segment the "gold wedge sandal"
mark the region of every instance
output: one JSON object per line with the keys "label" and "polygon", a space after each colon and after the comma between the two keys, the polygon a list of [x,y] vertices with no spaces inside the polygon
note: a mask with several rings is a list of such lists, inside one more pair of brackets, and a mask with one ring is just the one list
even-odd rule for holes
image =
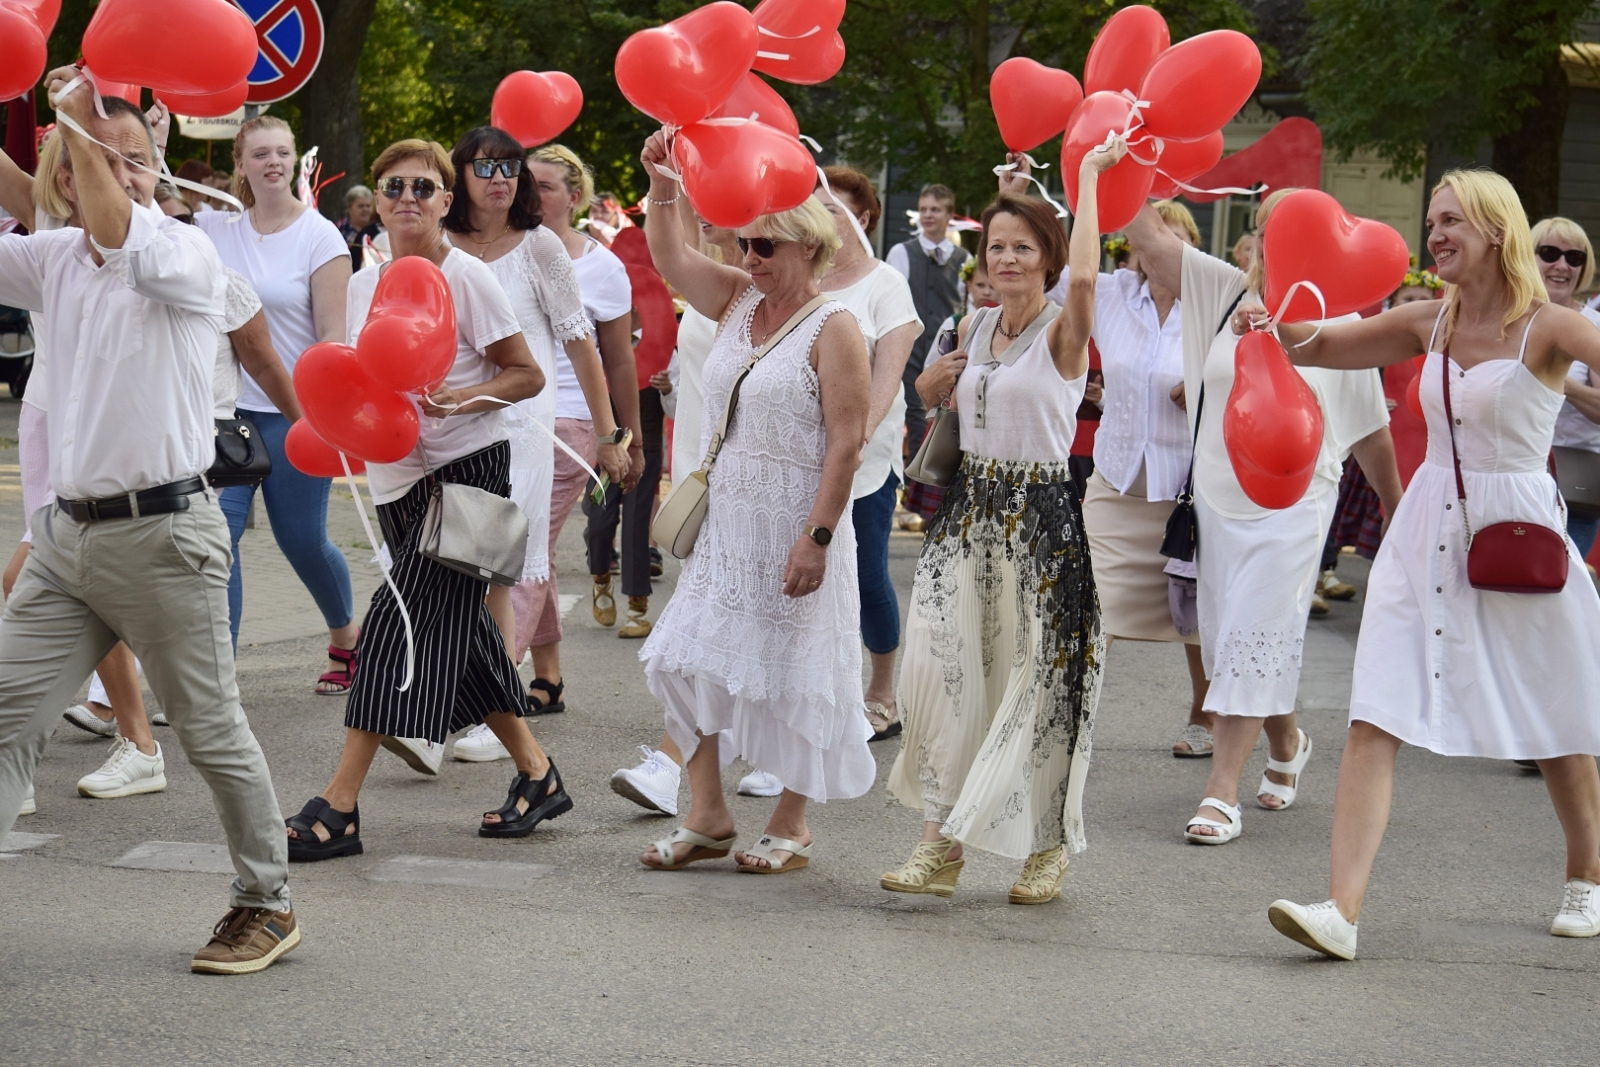
{"label": "gold wedge sandal", "polygon": [[949,861],[947,855],[959,845],[956,841],[947,838],[932,842],[919,842],[911,856],[901,868],[883,875],[880,881],[881,888],[896,892],[936,895],[947,899],[952,897],[960,872],[964,865],[964,859]]}
{"label": "gold wedge sandal", "polygon": [[1059,845],[1050,850],[1030,855],[1026,861],[1019,879],[1011,888],[1008,899],[1012,904],[1043,904],[1058,898],[1069,862],[1063,845]]}

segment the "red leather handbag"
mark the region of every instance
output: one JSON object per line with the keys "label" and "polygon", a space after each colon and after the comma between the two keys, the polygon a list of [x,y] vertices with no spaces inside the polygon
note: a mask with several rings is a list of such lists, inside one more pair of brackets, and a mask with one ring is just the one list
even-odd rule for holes
{"label": "red leather handbag", "polygon": [[1472,587],[1480,590],[1519,593],[1556,593],[1563,589],[1568,578],[1569,556],[1564,535],[1540,523],[1511,521],[1488,525],[1474,534],[1468,520],[1463,477],[1455,442],[1447,346],[1442,356],[1443,399],[1451,443],[1459,501],[1466,536],[1468,578]]}

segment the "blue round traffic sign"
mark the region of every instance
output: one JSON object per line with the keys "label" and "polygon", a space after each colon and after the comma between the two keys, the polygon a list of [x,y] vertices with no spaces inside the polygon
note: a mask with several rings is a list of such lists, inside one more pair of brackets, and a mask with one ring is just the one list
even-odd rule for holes
{"label": "blue round traffic sign", "polygon": [[268,104],[286,99],[305,85],[319,65],[324,43],[324,24],[316,0],[234,0],[254,23],[258,40],[257,60],[247,79],[250,86],[246,101],[253,104]]}

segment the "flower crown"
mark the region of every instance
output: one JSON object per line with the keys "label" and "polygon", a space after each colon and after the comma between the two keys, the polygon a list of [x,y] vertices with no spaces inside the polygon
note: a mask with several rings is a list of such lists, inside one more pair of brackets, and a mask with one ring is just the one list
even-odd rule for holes
{"label": "flower crown", "polygon": [[1443,290],[1445,284],[1436,273],[1427,269],[1418,270],[1414,267],[1404,275],[1400,288],[1420,287],[1433,291]]}
{"label": "flower crown", "polygon": [[1128,252],[1131,246],[1127,237],[1119,233],[1106,237],[1103,243],[1103,249],[1105,254],[1114,258]]}
{"label": "flower crown", "polygon": [[970,283],[974,276],[977,264],[977,256],[970,256],[963,264],[960,268],[959,273],[960,278],[963,283]]}

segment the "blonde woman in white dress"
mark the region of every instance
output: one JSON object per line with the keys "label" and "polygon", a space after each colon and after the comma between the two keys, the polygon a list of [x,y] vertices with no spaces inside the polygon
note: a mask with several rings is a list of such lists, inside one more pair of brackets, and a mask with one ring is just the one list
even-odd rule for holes
{"label": "blonde woman in white dress", "polygon": [[680,188],[661,172],[670,167],[665,132],[652,135],[640,157],[652,184],[646,230],[652,256],[667,281],[720,329],[705,367],[704,445],[718,424],[739,371],[764,343],[777,341],[743,380],[725,443],[710,478],[707,517],[670,601],[641,652],[648,686],[665,707],[668,732],[688,761],[692,807],[679,829],[641,854],[644,865],[665,870],[727,855],[738,840],[721,784],[721,755],[739,755],[786,786],[763,836],[735,856],[741,872],[780,874],[807,867],[813,847],[805,816],[806,802],[861,796],[877,776],[864,719],[855,538],[848,504],[865,429],[871,378],[866,346],[854,316],[840,303],[828,300],[779,340],[784,324],[819,294],[818,282],[841,242],[830,216],[814,198],[789,211],[761,217],[739,231],[744,269],[717,263],[686,246],[677,204]]}
{"label": "blonde woman in white dress", "polygon": [[[1081,809],[1105,646],[1082,518],[1067,465],[1085,390],[1100,250],[1096,196],[1098,174],[1127,151],[1121,140],[1086,157],[1070,246],[1052,209],[1041,200],[1002,192],[984,213],[982,254],[1002,305],[962,318],[961,348],[929,365],[915,384],[930,411],[953,397],[965,457],[928,529],[914,584],[900,684],[905,741],[890,776],[889,791],[901,804],[923,812],[922,836],[904,865],[879,879],[888,891],[952,896],[969,846],[1025,862],[1008,898],[1015,904],[1042,904],[1058,898],[1070,854],[1086,848]],[[1064,310],[1045,296],[1069,261],[1074,270]]]}
{"label": "blonde woman in white dress", "polygon": [[[1551,934],[1589,938],[1600,932],[1600,777],[1594,756],[1600,753],[1600,597],[1568,539],[1569,578],[1558,594],[1535,595],[1474,589],[1467,579],[1468,531],[1512,520],[1565,530],[1558,489],[1546,466],[1568,371],[1575,362],[1600,371],[1600,333],[1580,312],[1546,301],[1526,218],[1511,183],[1489,171],[1450,171],[1435,188],[1427,215],[1428,247],[1448,288],[1442,308],[1419,301],[1358,323],[1328,328],[1304,345],[1312,331],[1303,324],[1279,330],[1295,361],[1340,368],[1381,367],[1427,353],[1419,389],[1429,431],[1427,457],[1412,479],[1372,568],[1354,668],[1349,729],[1334,803],[1330,900],[1309,906],[1279,899],[1268,913],[1278,931],[1328,956],[1352,960],[1368,878],[1390,814],[1396,754],[1403,742],[1444,755],[1537,760],[1566,837],[1566,887]],[[1452,456],[1452,428],[1467,499],[1461,508]],[[1446,416],[1443,380],[1447,373],[1454,427]]]}
{"label": "blonde woman in white dress", "polygon": [[[1237,307],[1258,306],[1264,278],[1261,256],[1255,254],[1248,274],[1177,239],[1148,204],[1126,231],[1146,273],[1181,299],[1186,406],[1195,435],[1193,489],[1199,536],[1197,606],[1203,661],[1210,681],[1203,708],[1215,713],[1213,765],[1198,810],[1185,826],[1185,840],[1198,845],[1224,845],[1239,838],[1243,825],[1238,784],[1264,727],[1270,747],[1266,770],[1256,790],[1256,804],[1267,811],[1285,811],[1295,803],[1312,749],[1312,739],[1299,727],[1295,711],[1306,625],[1345,457],[1354,453],[1391,516],[1401,493],[1380,379],[1376,375],[1311,368],[1300,371],[1322,408],[1324,433],[1311,482],[1301,500],[1279,511],[1260,507],[1244,493],[1226,451],[1221,424],[1234,383],[1236,337],[1228,322]],[[1281,190],[1264,200],[1255,217],[1261,233],[1276,202],[1293,190]]]}

